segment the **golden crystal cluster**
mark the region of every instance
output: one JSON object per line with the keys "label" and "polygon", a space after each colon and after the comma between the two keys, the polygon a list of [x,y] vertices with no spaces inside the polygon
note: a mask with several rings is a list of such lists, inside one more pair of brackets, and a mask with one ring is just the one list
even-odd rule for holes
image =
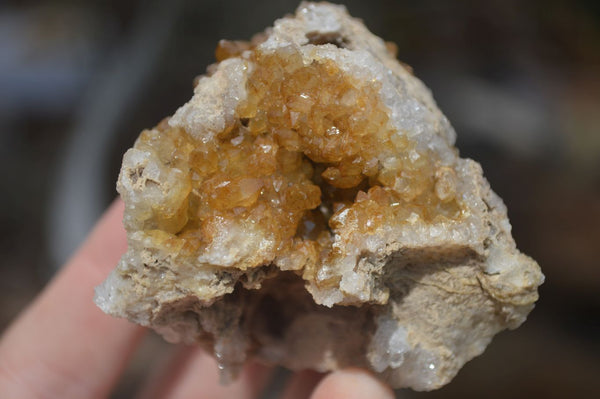
{"label": "golden crystal cluster", "polygon": [[[306,273],[317,273],[321,262],[331,262],[336,253],[331,247],[332,237],[340,225],[351,225],[364,234],[373,233],[383,222],[400,224],[415,214],[427,221],[455,220],[461,217],[461,206],[456,194],[456,177],[453,169],[439,166],[432,151],[418,149],[404,132],[398,132],[389,122],[389,110],[380,99],[378,82],[358,81],[344,72],[329,59],[305,65],[300,54],[292,52],[264,54],[254,48],[248,58],[252,67],[246,85],[248,96],[236,109],[237,121],[208,142],[196,139],[181,128],[169,126],[166,120],[154,129],[142,132],[135,148],[155,153],[162,164],[186,172],[178,193],[169,194],[181,205],[176,209],[153,209],[154,228],[173,234],[184,241],[184,250],[191,255],[210,244],[225,220],[245,220],[267,232],[276,243],[274,257],[292,250],[300,250],[307,255],[303,266]],[[225,59],[237,53],[223,53],[228,46],[247,50],[251,47],[220,42],[216,55]],[[263,265],[259,264],[236,265],[243,268]]]}

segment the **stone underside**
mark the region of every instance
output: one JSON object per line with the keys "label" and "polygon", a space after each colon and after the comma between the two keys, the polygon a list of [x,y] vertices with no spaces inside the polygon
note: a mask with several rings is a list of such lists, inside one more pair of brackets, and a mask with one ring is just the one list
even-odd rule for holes
{"label": "stone underside", "polygon": [[233,377],[248,357],[296,369],[332,370],[350,365],[370,369],[393,387],[433,390],[449,382],[466,361],[480,354],[498,331],[519,326],[533,307],[543,276],[536,262],[517,251],[504,205],[488,185],[477,162],[460,158],[454,146],[455,133],[423,84],[395,59],[394,48],[369,32],[360,21],[349,17],[344,7],[323,3],[302,3],[295,15],[276,21],[274,27],[246,42],[220,42],[216,52],[218,62],[197,80],[193,98],[154,129],[144,131],[124,157],[117,187],[124,201],[128,249],[115,270],[96,291],[95,302],[106,312],[155,329],[171,342],[200,343],[214,352],[227,377]]}

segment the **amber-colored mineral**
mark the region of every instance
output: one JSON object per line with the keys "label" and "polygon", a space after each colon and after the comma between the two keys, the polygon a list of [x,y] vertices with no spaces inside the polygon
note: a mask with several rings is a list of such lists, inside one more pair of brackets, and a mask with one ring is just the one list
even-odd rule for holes
{"label": "amber-colored mineral", "polygon": [[126,152],[117,188],[125,201],[129,248],[118,267],[97,291],[96,302],[105,311],[154,328],[171,341],[197,342],[213,349],[225,371],[232,374],[251,355],[292,368],[313,368],[323,371],[351,365],[370,368],[393,386],[432,389],[447,383],[467,360],[480,353],[498,330],[519,326],[533,306],[542,277],[537,264],[516,250],[502,201],[490,190],[477,163],[460,158],[453,146],[455,134],[421,82],[388,51],[392,49],[337,5],[302,3],[295,16],[277,21],[274,28],[248,42],[220,42],[215,53],[219,64],[209,67],[210,75],[199,78],[193,99],[154,129],[142,132],[133,149]]}

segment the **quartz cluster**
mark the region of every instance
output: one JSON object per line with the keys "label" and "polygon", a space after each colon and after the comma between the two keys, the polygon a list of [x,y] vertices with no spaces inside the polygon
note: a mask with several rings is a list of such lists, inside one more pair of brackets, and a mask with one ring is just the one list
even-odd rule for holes
{"label": "quartz cluster", "polygon": [[217,61],[196,82],[193,98],[153,129],[144,131],[125,155],[117,186],[126,206],[124,221],[128,234],[128,248],[117,267],[97,289],[95,301],[103,311],[153,328],[171,342],[199,343],[213,351],[225,373],[232,376],[249,357],[295,369],[309,368],[325,371],[353,365],[369,369],[393,387],[411,387],[418,390],[432,390],[449,382],[465,362],[480,354],[498,331],[519,326],[533,307],[543,276],[536,262],[517,251],[503,202],[490,188],[477,162],[460,158],[454,146],[455,133],[426,88],[407,67],[396,60],[394,46],[371,34],[360,21],[349,17],[344,7],[323,3],[302,3],[294,15],[281,19],[249,42],[220,41],[216,51]]}

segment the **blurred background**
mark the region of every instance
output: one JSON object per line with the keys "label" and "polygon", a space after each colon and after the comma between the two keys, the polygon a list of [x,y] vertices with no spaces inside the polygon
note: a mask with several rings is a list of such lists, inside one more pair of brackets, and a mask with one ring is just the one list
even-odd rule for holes
{"label": "blurred background", "polygon": [[[492,186],[507,204],[516,240],[521,250],[538,260],[547,278],[540,289],[540,301],[527,322],[516,331],[500,333],[484,354],[468,363],[451,384],[434,393],[401,392],[404,398],[600,397],[600,2],[593,0],[561,1],[402,1],[346,1],[352,15],[361,18],[374,33],[398,45],[399,55],[432,90],[438,103],[457,130],[460,155],[480,161]],[[0,6],[0,178],[3,188],[0,198],[0,252],[2,256],[0,286],[0,332],[37,293],[86,234],[99,214],[115,196],[115,183],[122,155],[143,128],[152,127],[192,96],[192,80],[214,61],[214,49],[219,39],[247,39],[297,7],[297,1],[122,1],[4,1]],[[169,347],[153,336],[147,340],[115,392],[114,398],[130,398],[154,359]]]}

